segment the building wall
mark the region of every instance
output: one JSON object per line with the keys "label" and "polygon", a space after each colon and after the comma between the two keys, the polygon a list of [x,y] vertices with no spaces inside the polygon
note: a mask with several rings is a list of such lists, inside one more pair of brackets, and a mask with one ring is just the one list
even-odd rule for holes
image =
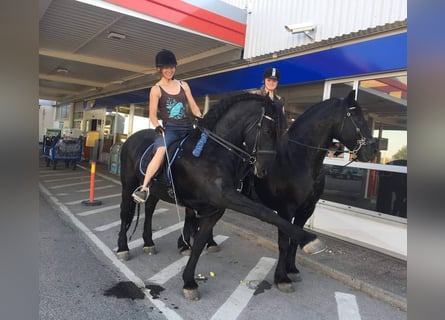
{"label": "building wall", "polygon": [[40,105],[39,110],[39,142],[43,142],[43,137],[46,133],[47,128],[48,129],[59,129],[58,122],[55,121],[55,117],[56,107],[55,107],[51,105]]}
{"label": "building wall", "polygon": [[[355,32],[407,19],[407,0],[297,0],[282,0],[278,1],[262,0],[249,1],[231,0],[222,0],[227,3],[246,9],[248,13],[247,22],[246,42],[244,50],[244,58],[247,59],[301,46]],[[292,34],[285,29],[284,25],[302,23],[309,22],[316,24],[316,30],[308,33],[313,40],[303,33]]]}

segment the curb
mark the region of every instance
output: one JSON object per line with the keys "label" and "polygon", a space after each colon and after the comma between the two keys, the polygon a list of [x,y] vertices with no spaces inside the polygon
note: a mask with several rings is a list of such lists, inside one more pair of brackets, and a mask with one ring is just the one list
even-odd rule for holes
{"label": "curb", "polygon": [[[363,292],[376,299],[380,300],[400,309],[405,312],[407,312],[407,299],[391,292],[384,290],[359,279],[354,278],[346,274],[318,262],[307,256],[301,254],[297,254],[297,262],[304,267],[311,269],[327,276],[353,288]],[[277,253],[279,252],[277,243],[266,238],[253,233],[248,230],[219,219],[218,223],[238,235],[244,238],[255,242],[261,246],[271,250]]]}

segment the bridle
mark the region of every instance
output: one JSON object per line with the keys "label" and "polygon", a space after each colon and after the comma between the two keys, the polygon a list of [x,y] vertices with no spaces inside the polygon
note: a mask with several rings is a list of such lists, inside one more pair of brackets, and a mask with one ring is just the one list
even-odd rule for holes
{"label": "bridle", "polygon": [[272,121],[275,122],[275,119],[265,114],[265,110],[266,109],[262,108],[262,112],[258,120],[250,125],[246,130],[246,134],[252,130],[256,128],[255,140],[252,149],[251,153],[247,152],[246,150],[235,145],[216,134],[209,130],[198,125],[196,127],[202,132],[209,138],[230,152],[234,154],[250,166],[256,164],[258,155],[263,154],[269,154],[274,155],[276,154],[276,150],[261,149],[261,130],[264,120]]}
{"label": "bridle", "polygon": [[[357,108],[355,106],[351,106],[346,108],[346,112],[344,117],[343,118],[342,123],[340,127],[340,134],[343,130],[344,126],[346,120],[349,119],[354,127],[360,138],[357,140],[356,145],[352,150],[350,150],[351,157],[353,161],[357,158],[357,155],[359,151],[362,147],[367,145],[367,141],[365,137],[363,135],[360,129],[357,125],[352,117],[350,110],[353,110]],[[292,139],[288,139],[290,142],[313,149],[324,151],[330,151],[330,149],[313,146],[302,143]]]}
{"label": "bridle", "polygon": [[347,107],[346,109],[346,113],[343,119],[342,124],[340,128],[340,134],[344,128],[344,124],[347,119],[349,119],[354,127],[356,132],[359,136],[360,137],[356,142],[356,146],[350,151],[352,159],[355,160],[359,151],[362,147],[367,145],[367,141],[365,137],[363,135],[360,129],[355,122],[351,115],[350,109],[351,110],[357,109],[355,108],[357,107],[353,106],[351,107]]}

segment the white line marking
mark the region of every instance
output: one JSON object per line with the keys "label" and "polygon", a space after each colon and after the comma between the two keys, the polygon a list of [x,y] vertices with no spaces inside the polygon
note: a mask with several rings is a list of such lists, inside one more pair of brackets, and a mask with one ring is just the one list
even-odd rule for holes
{"label": "white line marking", "polygon": [[[160,285],[164,284],[169,280],[179,274],[186,265],[189,258],[188,256],[184,256],[160,271],[146,281]],[[214,238],[218,245],[228,239],[228,236],[219,235]],[[205,255],[208,251],[203,251],[201,256]]]}
{"label": "white line marking", "polygon": [[[112,188],[116,186],[112,185],[107,185],[105,186],[97,187],[95,186],[94,190],[101,190],[109,188]],[[89,192],[90,190],[90,188],[88,188],[84,189],[77,190],[75,191],[81,193],[84,192]]]}
{"label": "white line marking", "polygon": [[79,213],[75,214],[78,216],[86,216],[102,212],[111,210],[116,209],[120,207],[120,204],[116,205],[114,205],[105,207],[101,207],[99,208],[87,211],[86,211]]}
{"label": "white line marking", "polygon": [[[94,228],[95,231],[99,231],[100,232],[108,230],[117,226],[120,226],[121,222],[122,221],[118,220],[111,223]],[[169,209],[163,208],[157,208],[159,209],[155,209],[153,215],[167,211],[169,211]],[[145,214],[141,214],[140,217],[141,220],[145,218]],[[137,218],[137,216],[136,215],[133,219],[134,222]]]}
{"label": "white line marking", "polygon": [[[67,187],[76,186],[86,184],[90,184],[90,182],[91,181],[87,180],[86,181],[75,183],[61,185],[49,187],[49,189],[57,189]],[[101,180],[94,180],[97,182],[103,181]]]}
{"label": "white line marking", "polygon": [[[154,240],[164,236],[179,229],[181,229],[184,223],[183,221],[182,221],[153,233],[152,238],[152,240]],[[128,245],[129,249],[133,249],[139,246],[143,245],[144,241],[141,237],[137,239],[132,241],[128,243]],[[115,247],[113,251],[117,251],[117,247]]]}
{"label": "white line marking", "polygon": [[72,176],[68,177],[58,178],[56,179],[44,180],[41,182],[48,183],[49,183],[61,181],[84,179],[89,179],[89,177],[87,176]]}
{"label": "white line marking", "polygon": [[[113,228],[121,225],[121,221],[119,220],[108,224],[97,227],[92,230],[94,230],[98,232],[102,232]],[[142,220],[145,218],[145,214],[141,214],[139,218]],[[132,221],[134,221],[138,218],[135,216]]]}
{"label": "white line marking", "polygon": [[[95,175],[100,177],[104,179],[112,182],[116,184],[121,185],[121,184],[120,180],[111,178],[107,176],[96,171]],[[81,165],[77,165],[77,167],[89,172],[91,171],[91,170]]]}
{"label": "white line marking", "polygon": [[[96,200],[100,200],[110,198],[116,197],[120,197],[121,195],[121,193],[116,193],[118,194],[113,194],[100,197],[95,197]],[[82,199],[84,200],[80,200],[69,202],[64,203],[67,205],[73,205],[80,204],[84,201],[89,199]]]}
{"label": "white line marking", "polygon": [[79,230],[85,234],[120,271],[126,278],[142,289],[145,295],[150,301],[154,305],[163,313],[168,320],[179,320],[183,318],[173,310],[167,307],[165,303],[159,299],[153,299],[148,289],[145,288],[145,283],[130,269],[123,263],[117,259],[116,255],[90,230],[78,219],[73,215],[67,207],[56,198],[39,182],[39,187],[42,192],[48,195],[51,201],[60,209],[62,213],[66,215]]}
{"label": "white line marking", "polygon": [[[236,319],[247,305],[252,296],[253,296],[254,290],[250,289],[244,284],[240,284],[226,301],[217,311],[212,317],[211,320],[223,320]],[[262,257],[255,267],[249,273],[246,278],[247,281],[252,280],[263,280],[274,266],[276,259],[266,257]]]}
{"label": "white line marking", "polygon": [[335,292],[335,297],[337,302],[338,320],[361,320],[361,318],[355,295],[345,293],[341,292]]}
{"label": "white line marking", "polygon": [[[39,178],[50,177],[55,177],[66,176],[70,176],[74,174],[75,173],[69,172],[71,173],[56,173],[53,171],[51,171],[52,173],[45,174],[41,174],[40,172],[39,177]],[[49,172],[50,172],[50,171],[46,171]]]}

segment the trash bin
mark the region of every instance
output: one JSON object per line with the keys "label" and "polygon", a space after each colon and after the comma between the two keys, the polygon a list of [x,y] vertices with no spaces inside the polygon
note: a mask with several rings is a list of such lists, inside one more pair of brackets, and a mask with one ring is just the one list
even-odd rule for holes
{"label": "trash bin", "polygon": [[109,169],[110,173],[120,175],[120,153],[122,145],[122,143],[120,142],[116,142],[118,143],[113,144],[110,149],[110,160]]}

